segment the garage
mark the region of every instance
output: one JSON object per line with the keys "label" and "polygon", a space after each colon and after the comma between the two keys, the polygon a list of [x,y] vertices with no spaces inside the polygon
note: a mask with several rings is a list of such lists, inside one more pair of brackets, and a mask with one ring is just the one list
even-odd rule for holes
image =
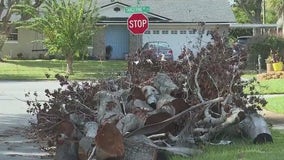
{"label": "garage", "polygon": [[[94,46],[96,52],[94,55],[101,54],[102,48],[106,48],[106,46],[111,46],[113,50],[111,59],[123,59],[125,53],[131,54],[136,53],[138,47],[143,46],[146,42],[153,41],[163,41],[168,43],[173,51],[175,61],[180,54],[184,46],[185,45],[195,53],[203,46],[205,46],[211,39],[209,32],[218,28],[218,32],[224,35],[228,34],[230,24],[236,22],[234,15],[229,5],[227,0],[214,0],[214,4],[211,0],[194,1],[184,0],[179,0],[177,3],[170,0],[153,0],[141,1],[141,6],[137,5],[137,1],[121,0],[112,1],[98,0],[99,12],[101,17],[102,17],[98,23],[103,28],[94,39]],[[143,13],[149,19],[149,26],[147,31],[142,35],[133,34],[127,30],[128,18],[135,13]],[[150,9],[146,11],[136,11],[130,12],[126,9],[132,8],[131,7],[139,9],[142,7],[147,7]]]}
{"label": "garage", "polygon": [[178,57],[180,54],[182,50],[185,45],[189,48],[195,53],[199,50],[200,46],[205,46],[211,39],[211,38],[210,34],[207,34],[207,31],[204,31],[200,40],[197,38],[201,37],[197,30],[198,29],[173,30],[175,29],[168,30],[164,29],[166,30],[147,30],[143,35],[143,44],[150,41],[164,41],[168,43],[172,49],[173,51],[174,56],[174,60],[178,59]]}

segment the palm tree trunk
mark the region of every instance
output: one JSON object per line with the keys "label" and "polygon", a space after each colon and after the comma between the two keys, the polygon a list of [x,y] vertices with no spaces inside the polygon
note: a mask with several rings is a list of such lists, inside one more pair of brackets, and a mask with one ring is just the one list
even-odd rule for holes
{"label": "palm tree trunk", "polygon": [[67,74],[73,74],[73,54],[67,54],[66,59],[67,66],[66,70]]}

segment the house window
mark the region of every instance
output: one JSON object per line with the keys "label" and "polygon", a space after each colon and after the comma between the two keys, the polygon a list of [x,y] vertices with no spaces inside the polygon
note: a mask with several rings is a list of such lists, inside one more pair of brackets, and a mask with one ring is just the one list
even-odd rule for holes
{"label": "house window", "polygon": [[188,30],[188,34],[193,34],[196,33],[192,30]]}
{"label": "house window", "polygon": [[186,30],[182,30],[181,29],[180,34],[186,34]]}
{"label": "house window", "polygon": [[116,12],[119,12],[121,9],[119,7],[115,7],[113,10]]}
{"label": "house window", "polygon": [[159,30],[155,30],[154,29],[153,34],[160,34]]}
{"label": "house window", "polygon": [[8,40],[9,41],[17,41],[18,39],[18,34],[16,33],[11,33],[10,35],[9,33]]}
{"label": "house window", "polygon": [[[11,34],[7,35],[7,41],[18,41],[18,30],[15,28],[16,27],[10,24],[9,25],[11,28],[10,33]],[[5,31],[3,30],[7,30],[8,29],[3,29],[1,25],[0,27],[0,30]]]}
{"label": "house window", "polygon": [[168,34],[170,32],[166,30],[164,30],[163,29],[162,34]]}
{"label": "house window", "polygon": [[13,29],[11,33],[9,34],[7,38],[8,38],[8,41],[17,41],[18,39],[18,30],[17,29]]}
{"label": "house window", "polygon": [[151,33],[150,30],[148,30],[143,33],[145,34],[150,34]]}
{"label": "house window", "polygon": [[177,30],[173,30],[172,29],[171,34],[177,34]]}

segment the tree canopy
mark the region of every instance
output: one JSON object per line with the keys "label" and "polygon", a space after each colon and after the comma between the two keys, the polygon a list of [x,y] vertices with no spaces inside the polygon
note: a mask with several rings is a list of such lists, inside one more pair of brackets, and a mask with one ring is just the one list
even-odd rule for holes
{"label": "tree canopy", "polygon": [[282,0],[269,0],[268,2],[268,6],[274,9],[278,15],[279,17],[282,16],[283,12],[284,14],[284,1]]}
{"label": "tree canopy", "polygon": [[[276,14],[278,15],[278,19],[281,19],[282,23],[283,27],[282,25],[282,30],[284,27],[284,23],[283,25],[284,19],[284,1],[282,0],[269,0],[269,4],[268,4],[274,11],[275,9]],[[284,35],[284,32],[282,32],[283,33]]]}
{"label": "tree canopy", "polygon": [[[0,27],[0,51],[1,51],[8,36],[12,31],[15,27],[16,23],[15,22],[22,20],[27,20],[31,17],[26,14],[23,13],[25,13],[22,6],[27,6],[27,8],[34,10],[35,10],[39,7],[40,7],[44,0],[1,0],[0,3],[0,22],[1,20]],[[0,61],[2,60],[0,56]]]}
{"label": "tree canopy", "polygon": [[[272,23],[276,23],[277,19],[281,18],[282,14],[284,10],[284,1],[282,0],[235,0],[233,4],[233,10],[239,24],[240,23],[266,23],[270,24]],[[265,22],[263,22],[263,19],[265,19]]]}
{"label": "tree canopy", "polygon": [[244,19],[243,17],[245,17],[244,15],[246,15],[246,17],[245,22],[249,21],[251,23],[258,23],[258,24],[262,23],[262,15],[261,17],[262,9],[262,0],[235,0],[235,4],[234,6],[238,8],[237,12],[242,12],[239,15]]}
{"label": "tree canopy", "polygon": [[72,66],[74,57],[85,53],[87,46],[90,44],[92,36],[94,35],[96,28],[96,23],[98,19],[98,14],[97,10],[96,5],[92,0],[79,0],[75,2],[68,0],[63,0],[59,1],[55,0],[46,0],[41,10],[39,16],[35,17],[29,23],[28,28],[32,29],[44,35],[44,39],[43,44],[47,47],[49,54],[59,54],[63,55],[66,59],[67,65],[67,73],[72,74],[73,72],[73,68]]}

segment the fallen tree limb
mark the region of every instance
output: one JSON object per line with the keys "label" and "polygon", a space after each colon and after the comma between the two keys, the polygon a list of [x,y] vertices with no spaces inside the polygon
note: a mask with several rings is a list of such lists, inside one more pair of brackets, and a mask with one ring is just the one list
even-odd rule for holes
{"label": "fallen tree limb", "polygon": [[202,106],[212,103],[216,103],[224,100],[224,98],[222,97],[218,97],[218,98],[200,103],[189,108],[183,111],[168,119],[161,122],[149,125],[147,125],[134,131],[129,133],[125,135],[126,138],[129,137],[136,135],[142,135],[154,133],[162,129],[168,125],[172,122],[177,120],[179,119],[190,111]]}
{"label": "fallen tree limb", "polygon": [[260,143],[273,142],[272,136],[268,126],[265,120],[262,116],[257,113],[254,113],[247,115],[245,119],[240,123],[240,127],[244,133],[250,137],[253,141],[254,144]]}

